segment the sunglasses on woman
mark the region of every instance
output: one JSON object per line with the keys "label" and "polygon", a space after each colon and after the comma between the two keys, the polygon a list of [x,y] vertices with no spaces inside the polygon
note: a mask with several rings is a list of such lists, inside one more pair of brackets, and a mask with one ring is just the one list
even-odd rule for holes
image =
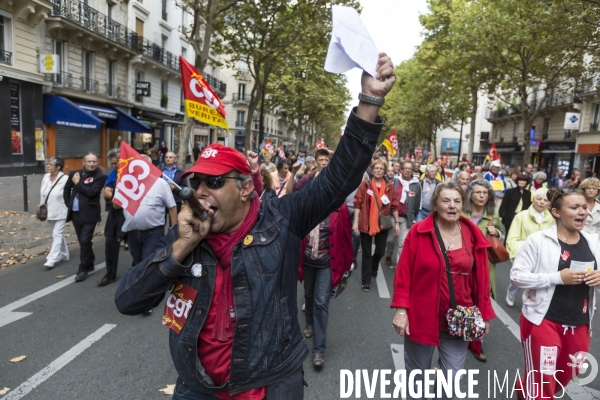
{"label": "sunglasses on woman", "polygon": [[213,176],[209,176],[205,178],[197,178],[193,177],[189,178],[189,182],[190,186],[193,190],[197,190],[200,186],[202,182],[205,182],[207,187],[210,189],[218,189],[222,188],[225,184],[227,179],[242,180],[241,178],[235,177]]}

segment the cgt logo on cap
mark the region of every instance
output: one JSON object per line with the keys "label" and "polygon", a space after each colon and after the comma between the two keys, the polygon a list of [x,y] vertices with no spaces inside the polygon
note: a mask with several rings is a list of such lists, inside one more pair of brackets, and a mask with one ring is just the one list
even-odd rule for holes
{"label": "cgt logo on cap", "polygon": [[215,149],[208,148],[202,153],[201,157],[206,158],[215,157],[218,153],[219,152]]}

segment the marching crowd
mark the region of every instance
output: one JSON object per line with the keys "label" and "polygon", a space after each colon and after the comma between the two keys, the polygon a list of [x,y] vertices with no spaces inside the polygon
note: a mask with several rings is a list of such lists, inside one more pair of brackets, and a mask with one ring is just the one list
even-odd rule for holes
{"label": "marching crowd", "polygon": [[[215,143],[197,152],[194,165],[186,171],[178,167],[175,152],[157,153],[164,179],[158,179],[134,215],[113,203],[117,178],[118,148],[106,155],[112,169],[106,176],[98,166],[98,157],[90,152],[84,157],[82,170],[63,174],[64,161],[59,157],[50,157],[41,190],[54,238],[45,265],[48,269],[69,258],[64,232],[66,221],[73,221],[81,250],[76,282],[82,282],[94,268],[95,257],[92,240],[95,225],[100,222],[103,197],[108,214],[104,230],[107,273],[98,283],[99,287],[115,282],[121,246],[130,251],[134,261],[121,280],[114,298],[120,312],[133,315],[151,312],[175,284],[192,293],[181,329],[170,331],[171,353],[179,375],[173,399],[301,399],[303,395],[302,361],[310,354],[304,338],[312,338],[312,363],[317,370],[324,367],[330,298],[340,295],[361,251],[361,290],[368,293],[382,263],[396,269],[391,307],[396,309],[392,325],[404,338],[406,371],[429,369],[435,347],[440,348],[440,370],[462,370],[469,349],[479,361],[486,361],[481,339],[489,332],[489,320],[495,317],[491,299],[499,299],[495,262],[512,260],[511,284],[506,290],[505,302],[512,307],[519,289],[525,289],[521,327],[527,370],[540,370],[540,351],[554,359],[554,370],[565,369],[558,381],[565,385],[575,376],[566,365],[569,355],[588,351],[595,300],[593,287],[600,285],[598,235],[600,228],[599,179],[592,177],[583,178],[577,169],[567,178],[561,169],[550,179],[544,171],[534,172],[532,164],[511,169],[497,161],[480,165],[462,161],[452,173],[438,162],[424,163],[414,159],[389,159],[374,151],[383,123],[377,115],[380,105],[363,99],[350,115],[344,134],[334,154],[325,149],[272,158],[270,154],[245,153]],[[363,76],[362,92],[383,100],[396,79],[388,57],[380,55],[377,77]],[[449,311],[461,308],[475,314],[475,340],[460,337],[453,325],[462,317]],[[189,185],[209,216],[203,220],[181,201],[180,189]],[[298,279],[304,284],[305,325],[301,329],[296,297]],[[560,388],[532,373],[548,399]],[[149,163],[158,161],[144,154]]]}

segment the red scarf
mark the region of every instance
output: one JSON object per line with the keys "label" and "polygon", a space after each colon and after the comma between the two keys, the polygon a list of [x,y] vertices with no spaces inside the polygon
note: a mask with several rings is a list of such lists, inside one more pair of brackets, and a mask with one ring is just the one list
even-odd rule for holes
{"label": "red scarf", "polygon": [[224,271],[222,284],[221,288],[214,288],[219,291],[219,300],[217,304],[217,311],[215,325],[215,329],[211,337],[220,341],[225,341],[229,340],[233,337],[235,326],[235,307],[232,290],[231,256],[234,246],[242,240],[256,223],[259,213],[260,201],[257,196],[251,200],[250,210],[243,221],[241,226],[232,234],[222,233],[209,233],[205,238],[210,245],[217,259],[218,267],[222,267]]}

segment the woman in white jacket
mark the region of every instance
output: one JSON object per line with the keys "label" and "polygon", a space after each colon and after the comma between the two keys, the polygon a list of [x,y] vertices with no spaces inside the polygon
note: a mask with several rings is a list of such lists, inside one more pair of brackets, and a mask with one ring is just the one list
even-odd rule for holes
{"label": "woman in white jacket", "polygon": [[566,387],[584,365],[590,343],[592,321],[594,313],[595,293],[600,287],[600,273],[597,268],[600,257],[600,247],[597,236],[583,231],[585,220],[588,214],[586,201],[580,190],[564,194],[559,188],[551,188],[547,194],[552,213],[557,225],[531,235],[522,247],[514,261],[511,271],[511,281],[514,286],[525,289],[520,328],[525,357],[525,369],[522,379],[516,383],[515,389],[522,399],[546,398],[554,400],[554,394]]}
{"label": "woman in white jacket", "polygon": [[69,259],[69,255],[66,241],[64,233],[68,210],[65,204],[63,196],[64,187],[69,177],[62,172],[64,165],[63,159],[59,157],[50,157],[46,163],[46,170],[49,172],[44,175],[41,185],[40,194],[40,200],[42,204],[46,201],[48,213],[47,220],[52,229],[52,245],[44,266],[48,268],[53,268],[57,262]]}

